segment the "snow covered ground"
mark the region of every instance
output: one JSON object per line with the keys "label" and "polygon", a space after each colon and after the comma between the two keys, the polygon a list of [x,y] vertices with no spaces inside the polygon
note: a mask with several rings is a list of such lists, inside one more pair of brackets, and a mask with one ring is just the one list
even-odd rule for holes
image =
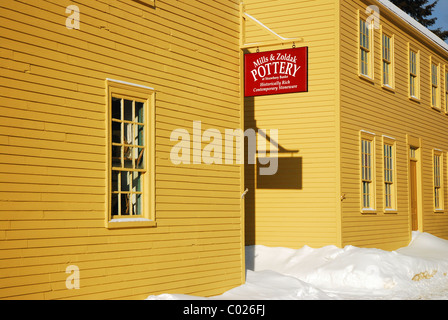
{"label": "snow covered ground", "polygon": [[250,246],[246,248],[246,283],[219,296],[207,298],[176,294],[164,294],[156,296],[148,296],[147,300],[310,300],[345,300],[349,299],[376,300],[388,299],[411,300],[423,299],[432,300],[448,300],[448,241],[436,237],[427,233],[414,232],[410,245],[392,252],[375,249],[361,248],[350,246],[341,249],[333,246],[314,249],[306,246],[297,250],[285,248],[273,248],[262,246]]}

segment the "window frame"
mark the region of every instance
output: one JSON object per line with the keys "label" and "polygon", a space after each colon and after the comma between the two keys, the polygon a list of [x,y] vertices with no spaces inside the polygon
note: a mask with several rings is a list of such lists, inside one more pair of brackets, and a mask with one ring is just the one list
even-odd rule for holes
{"label": "window frame", "polygon": [[442,150],[437,149],[433,149],[432,161],[433,175],[433,202],[434,212],[439,213],[444,213],[444,200],[445,202],[444,193],[444,164],[443,166],[444,160],[444,154]]}
{"label": "window frame", "polygon": [[[384,213],[397,213],[397,186],[396,145],[396,141],[394,138],[383,136],[383,140],[382,142],[383,148],[382,155],[383,159],[382,163],[383,167],[383,189],[384,193],[383,198],[383,203]],[[390,206],[387,205],[387,192],[388,188],[390,192]],[[386,146],[390,148],[389,152],[386,152]],[[388,181],[387,177],[391,178]]]}
{"label": "window frame", "polygon": [[[430,75],[430,91],[431,107],[439,111],[441,111],[441,81],[440,76],[441,64],[431,56],[429,65],[430,67],[429,73]],[[434,69],[436,73],[434,76]]]}
{"label": "window frame", "polygon": [[[416,101],[420,101],[420,50],[418,50],[409,44],[408,45],[408,93],[409,99]],[[415,54],[415,71],[414,73],[412,69],[411,58],[411,52]],[[411,83],[411,79],[414,79],[414,87],[412,87]]]}
{"label": "window frame", "polygon": [[[359,139],[360,169],[360,209],[361,213],[366,214],[377,214],[376,199],[376,146],[375,148],[376,139],[375,135],[376,134],[361,130]],[[364,158],[366,154],[364,151],[367,149],[363,142],[366,142],[370,144],[370,159],[368,160]],[[366,198],[365,187],[368,186],[368,193]],[[368,168],[370,172],[367,175],[366,169]],[[366,206],[366,200],[368,201],[368,206]]]}
{"label": "window frame", "polygon": [[[106,202],[106,208],[105,227],[109,229],[141,227],[153,227],[157,226],[155,214],[155,90],[152,88],[122,81],[106,79],[107,103],[106,113],[107,165]],[[140,170],[143,174],[141,190],[142,198],[142,214],[130,216],[113,216],[111,203],[112,199],[112,172],[117,170],[113,170],[112,148],[114,144],[112,132],[112,104],[113,98],[125,99],[144,103],[144,116],[143,121],[146,128],[144,132],[144,146],[146,150],[145,166],[145,170]],[[135,168],[128,170],[123,167],[123,171],[130,171],[134,172]]]}
{"label": "window frame", "polygon": [[[372,20],[369,25],[366,19],[361,16],[360,11],[358,11],[358,56],[358,74],[360,77],[370,81],[374,81],[374,69],[373,65],[374,59],[374,26]],[[363,52],[365,52],[367,59],[366,64],[366,68],[367,74],[362,72],[364,71],[363,64]],[[363,42],[362,35],[368,37],[367,42]],[[363,23],[365,27],[363,29]],[[364,31],[368,33],[366,35]],[[366,43],[369,46],[365,46]]]}
{"label": "window frame", "polygon": [[[395,43],[395,36],[383,31],[383,27],[381,27],[381,50],[382,62],[381,75],[382,87],[386,89],[394,91],[395,87],[395,49],[394,51]],[[385,38],[389,39],[389,57],[385,57]],[[385,67],[386,63],[388,67],[388,73],[387,84],[385,78]]]}

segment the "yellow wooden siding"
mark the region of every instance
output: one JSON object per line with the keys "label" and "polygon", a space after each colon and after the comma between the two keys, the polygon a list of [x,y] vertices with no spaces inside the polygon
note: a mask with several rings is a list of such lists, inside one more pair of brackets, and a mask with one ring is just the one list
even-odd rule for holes
{"label": "yellow wooden siding", "polygon": [[[290,179],[299,178],[301,184],[300,188],[283,189],[269,188],[257,188],[254,165],[246,165],[246,185],[249,189],[246,199],[246,243],[297,248],[306,245],[317,247],[338,243],[338,170],[337,121],[337,75],[338,71],[337,42],[337,2],[324,0],[318,1],[289,1],[245,0],[245,11],[283,37],[290,38],[302,37],[304,41],[295,43],[296,47],[309,46],[309,92],[259,97],[245,99],[245,118],[246,128],[261,129],[278,129],[278,143],[281,148],[297,151],[280,153],[280,157],[297,159],[301,166],[301,175]],[[246,43],[252,43],[276,40],[272,36],[256,27],[252,22],[246,21]],[[291,47],[278,45],[259,49],[265,51]]]}
{"label": "yellow wooden siding", "polygon": [[[239,59],[239,1],[187,1],[159,0],[155,9],[131,0],[77,1],[80,11],[80,30],[67,30],[65,9],[72,1],[18,1],[6,0],[0,6],[1,31],[0,36],[0,145],[0,298],[61,299],[73,298],[92,299],[141,299],[148,295],[168,292],[201,295],[214,295],[241,284],[244,277],[243,237],[241,209],[241,167],[237,165],[209,166],[204,165],[174,166],[170,160],[170,132],[178,128],[186,129],[192,134],[192,121],[201,120],[203,128],[242,128],[241,117]],[[106,77],[152,87],[156,89],[156,228],[108,230],[104,228],[106,193]],[[80,290],[69,290],[65,287],[66,267],[72,264],[80,268]]]}
{"label": "yellow wooden siding", "polygon": [[[385,32],[395,37],[395,91],[390,91],[381,87],[382,82],[381,73],[382,63],[380,30],[374,30],[374,82],[361,79],[358,75],[358,10],[363,14],[368,6],[374,2],[356,0],[354,1],[341,1],[341,145],[342,192],[346,195],[342,209],[342,244],[348,244],[392,249],[409,244],[411,230],[409,189],[408,156],[407,134],[422,139],[422,146],[423,224],[420,231],[429,232],[442,237],[448,238],[448,212],[441,214],[435,214],[433,209],[432,168],[432,150],[436,148],[448,152],[448,140],[445,135],[448,130],[448,117],[444,113],[431,109],[430,90],[429,56],[433,55],[448,65],[447,52],[442,55],[429,48],[428,44],[410,32],[398,17],[389,15],[385,10],[381,11],[381,24]],[[377,213],[372,215],[363,215],[360,211],[360,154],[359,135],[360,129],[375,133],[376,193],[376,201]],[[398,210],[397,214],[384,213],[383,166],[382,135],[393,137],[396,142],[397,184]],[[408,97],[408,42],[420,50],[421,68],[421,102],[411,101]],[[447,182],[447,173],[445,169],[443,181]],[[448,196],[445,189],[445,209]]]}

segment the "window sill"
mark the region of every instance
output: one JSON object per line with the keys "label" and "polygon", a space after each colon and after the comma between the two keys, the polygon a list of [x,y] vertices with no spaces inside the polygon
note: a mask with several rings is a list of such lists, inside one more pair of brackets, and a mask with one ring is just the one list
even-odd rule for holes
{"label": "window sill", "polygon": [[396,214],[399,212],[395,209],[384,209],[384,213],[387,214]]}
{"label": "window sill", "polygon": [[157,225],[156,221],[143,218],[125,218],[121,219],[113,219],[108,221],[106,228],[109,229],[136,228],[155,227],[157,226]]}
{"label": "window sill", "polygon": [[374,79],[366,75],[362,74],[358,74],[359,78],[360,78],[366,81],[372,83],[370,84],[374,84]]}
{"label": "window sill", "polygon": [[444,210],[442,209],[434,209],[434,213],[444,213]]}
{"label": "window sill", "polygon": [[394,93],[396,92],[394,88],[388,85],[384,85],[383,83],[382,88],[384,89],[393,93]]}
{"label": "window sill", "polygon": [[420,103],[420,99],[414,96],[410,96],[409,99],[410,100],[415,102]]}
{"label": "window sill", "polygon": [[146,5],[154,7],[155,5],[155,0],[136,0],[134,1],[139,2]]}
{"label": "window sill", "polygon": [[362,210],[361,208],[361,213],[364,214],[376,214],[377,212],[377,210],[375,209],[363,208]]}
{"label": "window sill", "polygon": [[439,112],[442,112],[442,109],[440,107],[432,106],[431,107],[431,108]]}

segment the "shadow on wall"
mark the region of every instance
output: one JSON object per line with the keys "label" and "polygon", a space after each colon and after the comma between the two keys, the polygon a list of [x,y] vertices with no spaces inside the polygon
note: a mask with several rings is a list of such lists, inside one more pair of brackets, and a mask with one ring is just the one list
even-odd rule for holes
{"label": "shadow on wall", "polygon": [[[257,189],[302,189],[302,157],[293,157],[289,158],[283,157],[278,157],[278,169],[276,175],[260,175],[260,169],[264,166],[259,164],[257,169],[257,180],[256,178]],[[258,158],[261,160],[260,163],[265,163],[262,158]]]}
{"label": "shadow on wall", "polygon": [[249,246],[245,248],[245,262],[246,262],[245,266],[246,270],[255,270],[255,249],[253,246]]}
{"label": "shadow on wall", "polygon": [[[245,160],[245,188],[250,189],[245,198],[245,233],[246,237],[245,242],[247,246],[256,245],[256,225],[257,221],[256,216],[256,189],[271,190],[301,190],[303,187],[303,158],[296,156],[299,150],[292,150],[286,149],[268,136],[265,136],[266,140],[272,144],[278,146],[278,169],[275,175],[260,175],[260,169],[271,165],[270,161],[263,161],[268,159],[259,157],[255,164],[248,164],[247,157]],[[260,133],[254,115],[254,97],[245,97],[245,130],[249,129],[253,129]],[[245,155],[248,156],[247,143],[245,145]],[[249,256],[246,262],[250,265],[251,261]],[[265,128],[268,129],[278,129],[276,128]],[[264,166],[262,163],[268,163]]]}

